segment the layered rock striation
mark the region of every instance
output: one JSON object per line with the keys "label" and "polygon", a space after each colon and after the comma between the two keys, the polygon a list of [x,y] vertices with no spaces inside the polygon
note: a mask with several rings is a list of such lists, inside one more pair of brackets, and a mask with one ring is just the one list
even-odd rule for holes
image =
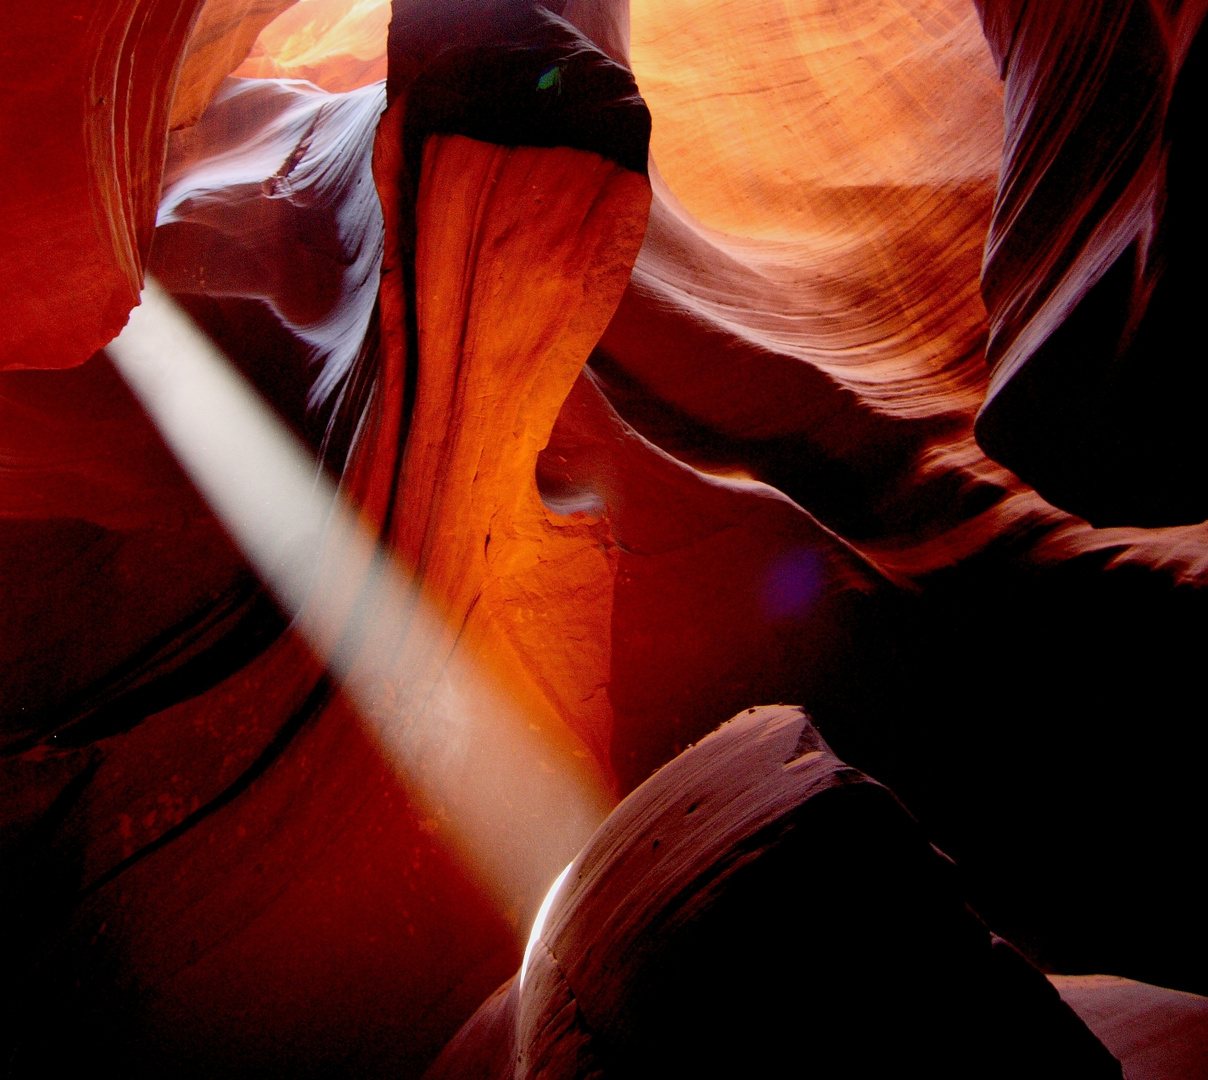
{"label": "layered rock striation", "polygon": [[1198,407],[1206,388],[1194,297],[1206,221],[1195,190],[1196,119],[1204,102],[1205,5],[1198,3],[1073,4],[1051,9],[1041,5],[981,0],[987,36],[1004,80],[1006,130],[1001,177],[985,257],[983,289],[990,315],[989,361],[994,373],[976,426],[980,445],[1056,504],[1098,525],[1166,526],[1201,522],[1208,514],[1201,478],[1206,460]]}
{"label": "layered rock striation", "polygon": [[[1188,308],[1186,142],[1200,8],[984,6],[941,0],[854,4],[394,3],[387,60],[384,4],[297,3],[263,32],[240,74],[313,78],[224,78],[279,4],[211,2],[69,13],[75,44],[5,117],[23,161],[10,216],[10,368],[0,378],[3,707],[3,896],[7,941],[30,989],[4,1034],[18,1075],[103,1057],[135,1073],[420,1075],[485,996],[514,970],[545,884],[608,817],[575,864],[594,868],[559,892],[524,976],[485,1005],[436,1068],[452,1075],[512,1075],[510,1062],[572,1076],[606,1060],[678,1066],[684,1054],[775,1052],[706,1030],[767,1007],[791,1027],[801,1000],[825,1012],[812,1052],[835,1055],[853,1016],[903,1053],[947,1053],[953,1070],[1064,1068],[1058,1043],[1096,1068],[1113,1068],[1028,966],[965,912],[963,896],[1050,970],[1109,970],[1202,991],[1208,946],[1197,910],[1192,838],[1205,818],[1194,698],[1203,634],[1204,527],[1095,529],[1041,497],[1100,522],[1151,524],[1172,491],[1195,520],[1189,427],[1176,421],[1142,453],[1094,447],[1120,409],[1037,425],[1022,411],[1080,390],[1110,352],[1111,387],[1094,400],[1169,419],[1136,380]],[[367,697],[343,688],[265,591],[98,348],[120,328],[149,269],[311,449],[367,531],[438,617],[434,634],[384,603],[371,567],[361,567],[361,607],[386,642],[347,636],[379,680]],[[525,715],[544,767],[512,782],[517,802],[564,780],[584,797],[549,850],[531,853],[520,829],[494,853],[507,887],[485,889],[452,823],[478,792],[433,800],[430,779],[507,755],[503,745],[445,737],[428,704],[475,666]],[[734,991],[776,982],[781,925],[798,925],[799,901],[835,934],[825,980],[798,979],[791,1004]],[[771,700],[804,701],[851,770],[822,743],[768,765],[783,739],[817,737],[791,709],[758,713],[704,738],[739,709]],[[652,884],[669,865],[696,900],[665,956],[656,945],[677,904]],[[726,831],[770,776],[776,833]],[[846,963],[851,949],[893,983],[892,1001],[872,1000]],[[658,815],[695,788],[714,810],[684,812],[673,846]],[[927,1015],[960,1016],[967,1041],[926,1042]],[[53,36],[41,15],[13,17],[24,52]],[[818,961],[816,937],[788,937],[794,971]],[[921,836],[958,855],[966,882],[956,887]],[[669,1024],[700,1032],[690,1048],[660,1042]],[[1091,490],[1145,513],[1085,509]],[[1020,438],[1057,483],[1013,459]],[[131,93],[88,105],[97,78]],[[617,960],[615,985],[590,968],[601,951]],[[886,874],[910,909],[883,910]],[[1114,1053],[1146,1054],[1091,1023]],[[1084,1016],[1100,999],[1061,985]],[[867,773],[893,784],[921,827]],[[391,737],[422,748],[400,765]],[[792,787],[803,769],[823,794]],[[791,866],[817,867],[821,891]]]}

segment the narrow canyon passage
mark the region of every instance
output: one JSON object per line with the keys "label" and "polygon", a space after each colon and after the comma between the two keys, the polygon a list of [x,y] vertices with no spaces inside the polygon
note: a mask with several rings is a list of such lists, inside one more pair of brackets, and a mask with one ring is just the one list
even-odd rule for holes
{"label": "narrow canyon passage", "polygon": [[[1188,151],[1202,94],[1202,0],[1044,6],[1019,0],[708,0],[71,0],[56,13],[6,13],[5,321],[0,369],[0,762],[3,937],[20,1003],[3,1020],[4,1058],[13,1077],[106,1062],[133,1075],[578,1076],[775,1066],[787,1044],[742,1035],[767,1023],[814,1047],[814,1069],[838,1059],[798,1018],[842,999],[829,1036],[858,1015],[898,1048],[870,1071],[931,1054],[951,1073],[1077,1073],[1140,1076],[1208,1075],[1208,958],[1196,859],[1206,811],[1200,688],[1206,641],[1201,348],[1191,322],[1202,220]],[[213,396],[169,343],[179,310],[233,396]],[[819,930],[833,956],[799,938],[770,960],[793,921]],[[794,786],[800,769],[884,798]],[[842,957],[897,988],[875,1003]],[[747,811],[775,787],[768,821],[744,834]],[[951,1033],[918,1034],[937,1011]]]}

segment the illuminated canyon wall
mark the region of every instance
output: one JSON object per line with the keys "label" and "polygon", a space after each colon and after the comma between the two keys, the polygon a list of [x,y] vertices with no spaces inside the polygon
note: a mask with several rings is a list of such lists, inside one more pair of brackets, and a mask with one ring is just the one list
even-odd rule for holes
{"label": "illuminated canyon wall", "polygon": [[[0,141],[16,163],[4,196],[6,330],[0,368],[2,932],[20,1002],[5,1016],[4,1054],[15,1077],[109,1061],[135,1075],[575,1076],[774,1066],[784,1045],[716,1031],[786,1030],[823,1008],[831,1019],[799,1034],[821,1069],[867,1028],[883,1032],[868,1069],[923,1055],[948,1075],[1121,1075],[1063,998],[1135,1075],[1190,1075],[1203,1064],[1208,949],[1195,882],[1205,806],[1199,675],[1206,642],[1201,370],[1190,313],[1201,217],[1188,147],[1201,88],[1202,3],[1041,4],[964,0],[688,2],[82,1],[5,17],[10,86]],[[195,465],[112,347],[149,275],[223,351],[278,427],[313,459],[313,500],[356,523],[345,543],[334,528],[291,596]],[[234,405],[198,443],[238,439]],[[528,945],[546,888],[574,860]]]}

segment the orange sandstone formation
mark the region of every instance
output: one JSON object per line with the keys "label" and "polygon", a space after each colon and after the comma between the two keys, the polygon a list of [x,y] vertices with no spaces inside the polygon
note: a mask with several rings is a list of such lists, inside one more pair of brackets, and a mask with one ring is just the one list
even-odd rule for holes
{"label": "orange sandstone formation", "polygon": [[189,39],[172,104],[170,127],[174,129],[195,123],[204,112],[223,78],[243,62],[262,29],[274,20],[297,0],[207,0]]}
{"label": "orange sandstone formation", "polygon": [[[830,644],[854,595],[874,589],[879,575],[864,559],[781,495],[763,487],[710,480],[659,453],[619,420],[588,374],[558,413],[578,366],[523,393],[548,410],[542,420],[511,421],[511,430],[528,430],[526,457],[513,462],[457,445],[482,436],[462,427],[479,423],[459,400],[490,402],[507,395],[502,381],[518,360],[462,375],[466,362],[440,354],[430,375],[423,322],[428,308],[419,275],[446,245],[415,250],[417,390],[409,418],[407,454],[423,454],[402,470],[401,505],[413,507],[395,544],[407,565],[426,571],[427,559],[442,559],[432,592],[443,600],[452,587],[461,595],[453,616],[475,597],[474,618],[489,621],[519,655],[511,666],[526,671],[626,791],[755,693],[789,696],[809,691],[836,659]],[[406,125],[441,124],[468,131],[495,122],[504,141],[617,139],[618,121],[603,109],[594,128],[576,120],[572,98],[580,72],[572,64],[559,75],[568,99],[550,96],[545,127],[528,120],[520,104],[542,71],[527,71],[519,84],[506,60],[457,53],[410,87]],[[408,147],[418,148],[419,136],[403,126],[403,167],[379,138],[378,171],[387,221],[387,254],[383,269],[384,380],[407,356],[408,222],[390,211],[407,197]],[[485,119],[471,111],[477,78],[490,87]],[[581,511],[562,521],[537,503],[537,485],[545,486],[547,507]],[[642,146],[613,148],[635,169],[644,166]],[[425,506],[437,499],[450,524],[425,522]],[[432,402],[426,390],[430,379],[450,379],[457,381]],[[579,366],[603,329],[603,324],[580,340]],[[463,456],[470,462],[463,473],[439,462]],[[600,79],[616,81],[622,69],[604,64]],[[531,275],[530,259],[517,255],[515,272]],[[699,631],[706,611],[716,619],[708,636]],[[461,507],[475,507],[482,524],[472,525]],[[539,220],[550,211],[535,203],[531,212]],[[384,462],[374,468],[389,477],[395,467]],[[718,587],[722,573],[733,576],[726,590]],[[392,131],[388,112],[381,131]]]}
{"label": "orange sandstone formation", "polygon": [[[638,789],[604,826],[600,874],[557,908],[547,944],[611,889],[643,891],[664,844],[625,815],[656,796],[749,792],[754,719],[677,756],[737,711],[762,701],[805,701],[843,757],[893,785],[936,840],[959,857],[974,906],[1052,968],[1115,971],[1203,990],[1207,951],[1186,837],[1203,823],[1201,728],[1187,706],[1204,640],[1205,528],[1091,530],[986,457],[972,439],[1002,401],[1007,354],[1050,363],[1053,341],[1081,337],[1036,260],[1095,295],[1095,251],[1030,228],[1167,221],[1126,291],[1139,335],[1190,279],[1168,224],[1188,201],[1182,152],[1200,6],[1118,5],[1145,34],[1090,35],[1083,6],[984,5],[945,0],[833,4],[582,2],[457,4],[394,0],[387,88],[357,85],[385,74],[385,4],[302,0],[265,28],[241,74],[305,76],[221,80],[271,10],[268,3],[144,4],[137,19],[117,1],[55,17],[75,35],[65,50],[43,15],[12,16],[25,65],[49,55],[62,77],[23,81],[3,134],[27,164],[10,186],[9,368],[0,380],[3,681],[2,859],[5,934],[32,987],[4,1033],[18,1076],[98,1058],[138,1071],[417,1075],[520,958],[518,939],[540,893],[487,896],[443,817],[373,735],[423,718],[408,705],[463,660],[486,666],[527,711],[555,770],[580,777],[602,818],[613,797]],[[400,619],[388,641],[398,668],[360,715],[274,608],[101,354],[135,299],[145,266],[157,275],[316,453],[446,623],[431,639]],[[746,888],[733,909],[802,894],[843,916],[878,896],[877,869],[931,858],[896,803],[817,744],[826,775],[855,777],[914,840],[830,851],[836,892]],[[485,1068],[483,1024],[532,1051],[583,1048],[526,1010],[559,980],[548,965],[542,978],[494,998],[457,1044]],[[1044,179],[1048,157],[1092,186],[1134,112],[1144,119],[1133,173],[1151,202],[1070,202]],[[1156,80],[1100,125],[1109,75],[1138,67]],[[685,851],[705,877],[734,854],[686,818]],[[582,922],[607,950],[623,942],[606,904]],[[972,926],[945,890],[919,919]],[[917,999],[950,1016],[970,1003],[935,984]],[[704,778],[686,775],[723,742],[735,752]],[[1007,156],[1000,161],[1002,95],[995,60],[1006,73]],[[1037,1030],[1035,1014],[1003,1042],[1020,1050]],[[1018,966],[1030,1006],[1044,1000],[1035,973]],[[1063,83],[1059,61],[1082,64],[1095,78]],[[853,949],[882,938],[853,928]]]}
{"label": "orange sandstone formation", "polygon": [[285,15],[275,20],[260,33],[246,60],[234,73],[242,77],[305,79],[331,92],[345,92],[380,80],[386,77],[386,35],[391,9],[389,0],[304,0]]}
{"label": "orange sandstone formation", "polygon": [[[1202,525],[1178,530],[1094,529],[1052,507],[975,446],[972,428],[988,382],[980,348],[987,330],[977,288],[982,242],[994,199],[1001,109],[993,59],[974,10],[962,4],[915,3],[852,9],[802,3],[790,13],[744,4],[752,22],[738,26],[735,7],[632,6],[634,69],[652,104],[655,202],[631,285],[591,364],[600,384],[626,422],[676,458],[723,475],[746,474],[774,484],[893,574],[912,578],[920,593],[878,605],[868,621],[840,620],[851,635],[838,678],[846,697],[814,683],[805,698],[840,751],[889,783],[942,831],[941,840],[979,880],[976,902],[996,925],[1070,948],[1049,962],[1133,970],[1135,951],[1114,930],[1145,905],[1147,926],[1169,925],[1164,904],[1116,886],[1106,836],[1134,835],[1128,859],[1190,918],[1191,879],[1182,870],[1182,829],[1167,831],[1164,822],[1200,820],[1203,811],[1190,765],[1141,809],[1118,794],[1130,785],[1106,744],[1144,714],[1147,761],[1195,760],[1202,743],[1178,685],[1202,637],[1195,623],[1207,533]],[[1001,734],[1023,718],[1054,757],[1034,768],[1001,751]],[[916,724],[933,733],[931,745],[956,767],[940,785],[910,735]],[[1103,839],[1089,839],[1075,823],[1084,805],[1100,806]],[[1026,931],[1010,914],[1025,910],[1034,929]],[[1163,948],[1169,957],[1184,950],[1182,935]],[[790,140],[800,166],[785,169]],[[660,137],[673,162],[659,166]],[[913,136],[895,144],[898,124]]]}
{"label": "orange sandstone formation", "polygon": [[[656,118],[651,148],[662,180],[648,238],[628,296],[601,348],[626,376],[696,426],[699,450],[679,435],[683,453],[747,468],[785,489],[854,539],[879,539],[894,531],[897,548],[943,522],[902,521],[891,507],[928,498],[919,486],[950,483],[925,463],[927,448],[954,442],[982,397],[981,352],[985,316],[977,288],[977,269],[998,166],[1001,96],[975,14],[962,2],[846,6],[754,4],[732,12],[742,23],[721,32],[722,9],[634,4],[633,66]],[[888,510],[859,521],[848,508],[888,502]]]}
{"label": "orange sandstone formation", "polygon": [[[60,880],[34,848],[14,915],[37,924],[27,944],[40,981],[11,1037],[23,1068],[47,1053],[39,1038],[42,1003],[59,998],[73,1024],[136,1072],[188,1065],[201,1073],[304,1067],[417,1071],[515,960],[514,933],[453,860],[444,825],[408,798],[392,765],[298,639],[290,633],[246,645],[237,671],[201,685],[168,684],[168,700],[120,695],[102,725],[91,715],[33,726],[5,773],[6,782],[32,804],[18,830],[18,850],[43,828],[77,871]],[[404,398],[386,393],[406,355],[386,355],[371,413],[352,446],[346,484],[370,512],[380,506],[386,539],[450,621],[448,640],[400,642],[422,661],[401,666],[410,677],[439,679],[451,653],[472,643],[505,672],[534,720],[574,743],[561,687],[539,670],[524,681],[523,652],[494,621],[467,619],[483,592],[482,610],[531,618],[513,596],[491,597],[492,577],[452,574],[448,546],[537,567],[553,553],[575,563],[599,558],[598,528],[550,519],[537,493],[534,462],[564,395],[613,310],[641,240],[650,190],[642,173],[587,151],[554,147],[511,150],[461,136],[434,134],[415,176],[419,195],[409,226],[420,245],[409,309],[418,313],[417,414],[436,418],[451,405],[461,419],[447,445],[408,438],[401,477],[376,465],[403,452],[397,426]],[[270,222],[261,235],[281,239],[281,223],[335,271],[336,307],[355,306],[377,280],[340,250],[375,250],[372,222],[350,232],[339,212],[357,209],[367,156],[345,161],[340,138],[377,111],[372,91],[338,100],[233,83],[220,95],[213,118],[178,138],[158,260],[176,288],[205,297],[215,321],[232,299],[261,303],[284,330],[326,352],[329,369],[340,342],[304,275],[250,273],[230,260],[242,241],[269,267],[287,259],[232,223]],[[645,112],[625,74],[561,29],[545,52],[569,66],[565,102],[590,132],[593,113],[619,104],[608,128],[629,161],[645,161]],[[181,649],[168,641],[133,687],[164,676]],[[297,145],[288,169],[266,173],[275,139]],[[516,334],[502,354],[487,331],[516,313]],[[377,362],[377,353],[342,357],[330,391],[337,394],[351,364]],[[483,398],[493,379],[511,374],[515,388]],[[481,204],[482,181],[492,176],[499,202]],[[531,45],[521,61],[544,68],[550,58]],[[597,632],[599,611],[583,605],[576,615]],[[519,896],[511,916],[535,909],[537,897]],[[590,718],[586,730],[607,754],[607,737]],[[191,264],[179,237],[190,232],[198,243]],[[73,1061],[74,1043],[53,1052],[63,1068]],[[583,681],[605,679],[606,668],[573,672]],[[599,643],[580,631],[584,651],[599,653]],[[193,153],[210,130],[210,155]],[[204,612],[214,601],[189,597]]]}
{"label": "orange sandstone formation", "polygon": [[1092,530],[1046,503],[974,445],[971,427],[989,386],[982,351],[989,328],[978,290],[979,263],[995,197],[1001,153],[1003,106],[992,53],[973,9],[961,0],[916,0],[892,5],[632,5],[633,65],[655,117],[652,150],[659,174],[649,237],[617,319],[603,341],[631,420],[667,449],[706,467],[743,469],[776,485],[888,564],[914,576],[942,570],[1007,537],[1019,537],[1039,562],[1109,551],[1117,563],[1162,564],[1183,581],[1199,581],[1206,564],[1204,528],[1162,534],[1127,528]]}

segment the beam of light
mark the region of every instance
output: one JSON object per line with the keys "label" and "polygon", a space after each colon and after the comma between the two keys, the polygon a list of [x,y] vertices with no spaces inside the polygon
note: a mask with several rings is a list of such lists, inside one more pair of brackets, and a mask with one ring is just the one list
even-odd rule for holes
{"label": "beam of light", "polygon": [[379,547],[376,538],[303,447],[222,354],[151,278],[123,333],[107,347],[108,354],[188,474],[304,638],[328,667],[423,811],[519,928],[525,925],[551,880],[576,854],[612,806],[605,784],[557,734],[539,728],[468,653],[459,628],[447,626],[412,578]]}

